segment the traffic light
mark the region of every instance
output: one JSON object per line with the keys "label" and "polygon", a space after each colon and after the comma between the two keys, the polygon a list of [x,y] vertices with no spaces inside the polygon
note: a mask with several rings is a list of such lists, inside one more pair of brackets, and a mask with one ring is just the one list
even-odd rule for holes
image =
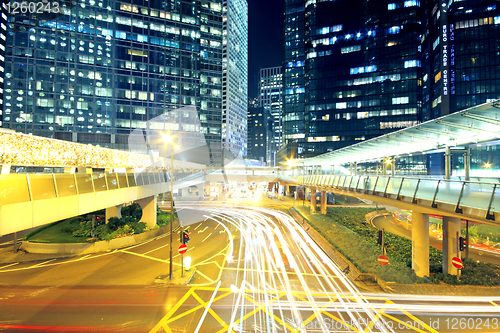
{"label": "traffic light", "polygon": [[381,245],[382,245],[382,239],[383,231],[382,230],[378,230],[377,241],[378,244]]}
{"label": "traffic light", "polygon": [[190,239],[189,237],[189,233],[186,231],[182,231],[181,234],[181,242],[182,244],[186,244],[188,243]]}
{"label": "traffic light", "polygon": [[459,245],[460,251],[463,251],[467,249],[468,245],[466,239],[463,237],[459,237]]}

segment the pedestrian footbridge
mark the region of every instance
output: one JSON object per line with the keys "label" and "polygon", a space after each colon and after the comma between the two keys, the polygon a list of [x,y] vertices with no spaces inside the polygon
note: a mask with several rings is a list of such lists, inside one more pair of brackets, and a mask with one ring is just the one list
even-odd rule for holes
{"label": "pedestrian footbridge", "polygon": [[481,222],[500,225],[500,184],[496,183],[420,178],[412,177],[378,176],[324,175],[295,176],[296,184],[336,193],[369,200],[409,210],[417,210],[423,213],[430,214],[444,215]]}

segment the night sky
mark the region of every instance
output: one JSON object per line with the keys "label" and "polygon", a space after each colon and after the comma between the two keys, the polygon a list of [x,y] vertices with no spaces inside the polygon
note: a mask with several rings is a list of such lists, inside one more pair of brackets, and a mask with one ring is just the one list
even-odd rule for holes
{"label": "night sky", "polygon": [[258,88],[259,72],[260,68],[280,66],[282,62],[281,49],[282,51],[282,0],[248,0],[249,30],[249,34],[248,59],[249,63],[248,74],[248,92],[249,100],[258,96]]}

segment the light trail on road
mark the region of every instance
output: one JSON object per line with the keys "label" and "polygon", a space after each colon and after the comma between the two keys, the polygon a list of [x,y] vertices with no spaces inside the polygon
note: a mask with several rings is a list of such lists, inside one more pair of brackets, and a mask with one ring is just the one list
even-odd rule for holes
{"label": "light trail on road", "polygon": [[[305,232],[292,217],[277,210],[257,207],[197,207],[193,205],[189,209],[206,211],[205,217],[236,230],[241,236],[236,256],[231,255],[227,263],[227,268],[235,268],[234,273],[223,280],[222,287],[231,288],[234,292],[229,323],[221,332],[250,331],[277,332],[284,330],[307,332],[309,323],[323,323],[327,317],[345,323],[349,329],[361,332],[395,332],[383,325],[383,319],[339,268]],[[320,332],[331,332],[325,325],[319,325]],[[361,323],[368,323],[364,328]]]}

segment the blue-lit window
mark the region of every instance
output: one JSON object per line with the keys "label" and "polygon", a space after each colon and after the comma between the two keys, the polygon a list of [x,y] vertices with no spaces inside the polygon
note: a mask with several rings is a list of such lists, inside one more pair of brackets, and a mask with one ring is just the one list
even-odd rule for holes
{"label": "blue-lit window", "polygon": [[404,68],[419,67],[421,67],[421,62],[418,60],[412,60],[408,61],[405,61],[404,66]]}
{"label": "blue-lit window", "polygon": [[305,88],[296,88],[296,93],[305,93]]}
{"label": "blue-lit window", "polygon": [[113,30],[105,29],[103,27],[101,34],[105,36],[113,36]]}
{"label": "blue-lit window", "polygon": [[288,88],[290,89],[286,89],[286,93],[287,95],[291,95],[295,92],[293,92],[293,88]]}
{"label": "blue-lit window", "polygon": [[119,31],[115,31],[115,38],[123,39],[127,39],[126,36],[127,34],[125,32]]}
{"label": "blue-lit window", "polygon": [[350,70],[350,74],[353,75],[357,74],[374,72],[377,70],[377,66],[375,65],[371,65],[373,66],[368,66],[352,68]]}
{"label": "blue-lit window", "polygon": [[337,37],[334,37],[330,38],[330,39],[329,43],[332,44],[333,44],[337,41]]}
{"label": "blue-lit window", "polygon": [[492,6],[487,7],[487,11],[491,11],[496,9],[496,5],[492,5]]}
{"label": "blue-lit window", "polygon": [[389,3],[388,6],[388,10],[395,10],[396,8],[396,4],[394,3]]}
{"label": "blue-lit window", "polygon": [[433,43],[433,50],[435,50],[439,44],[440,43],[440,39],[438,36],[435,41]]}
{"label": "blue-lit window", "polygon": [[494,24],[500,24],[500,16],[496,16],[498,17],[494,17]]}
{"label": "blue-lit window", "polygon": [[400,27],[398,26],[394,26],[390,28],[389,29],[389,34],[396,34],[400,32]]}
{"label": "blue-lit window", "polygon": [[405,7],[420,6],[420,2],[416,0],[408,0],[404,2],[404,5]]}

